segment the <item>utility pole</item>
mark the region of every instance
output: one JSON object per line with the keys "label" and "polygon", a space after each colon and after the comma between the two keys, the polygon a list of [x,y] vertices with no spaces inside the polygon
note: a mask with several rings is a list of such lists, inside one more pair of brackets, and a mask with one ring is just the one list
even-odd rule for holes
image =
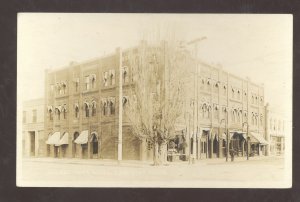
{"label": "utility pole", "polygon": [[122,159],[122,119],[123,112],[122,97],[123,99],[122,92],[122,71],[122,51],[120,47],[119,49],[119,116],[118,139],[118,161],[119,163]]}

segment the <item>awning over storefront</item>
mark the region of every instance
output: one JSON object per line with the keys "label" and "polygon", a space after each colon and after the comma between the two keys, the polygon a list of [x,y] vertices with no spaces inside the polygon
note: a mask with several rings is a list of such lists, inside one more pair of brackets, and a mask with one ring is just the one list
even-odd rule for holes
{"label": "awning over storefront", "polygon": [[84,130],[86,131],[82,131],[78,137],[76,138],[74,142],[78,144],[86,144],[88,141],[88,130]]}
{"label": "awning over storefront", "polygon": [[60,146],[61,145],[68,144],[68,133],[64,133],[63,137],[60,139],[58,144],[55,144],[55,146]]}
{"label": "awning over storefront", "polygon": [[59,144],[60,138],[60,132],[56,132],[50,136],[46,142],[46,144]]}
{"label": "awning over storefront", "polygon": [[250,139],[250,142],[257,143],[264,145],[269,144],[260,134],[252,132],[251,131],[249,135]]}

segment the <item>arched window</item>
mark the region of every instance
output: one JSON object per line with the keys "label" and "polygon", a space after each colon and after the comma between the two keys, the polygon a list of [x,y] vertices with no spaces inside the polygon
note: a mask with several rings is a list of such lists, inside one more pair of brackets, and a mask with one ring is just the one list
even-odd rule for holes
{"label": "arched window", "polygon": [[53,120],[53,110],[52,106],[48,106],[48,110],[50,122],[51,121]]}
{"label": "arched window", "polygon": [[214,117],[215,119],[219,119],[219,106],[217,105],[215,105],[214,110]]}
{"label": "arched window", "polygon": [[254,96],[252,94],[251,99],[251,103],[254,104]]}
{"label": "arched window", "polygon": [[78,104],[75,104],[75,109],[74,107],[75,113],[75,118],[79,118],[79,108]]}
{"label": "arched window", "polygon": [[219,83],[217,81],[216,84],[214,86],[214,93],[218,93],[219,89]]}
{"label": "arched window", "polygon": [[115,114],[115,102],[114,98],[110,98],[108,103],[109,105],[110,113],[111,115]]}
{"label": "arched window", "polygon": [[115,85],[115,70],[113,69],[109,71],[109,73],[111,85]]}
{"label": "arched window", "polygon": [[89,105],[86,101],[84,104],[85,116],[85,117],[89,117]]}
{"label": "arched window", "polygon": [[211,112],[212,114],[211,110],[212,112],[211,107],[209,104],[208,108],[207,112],[208,110],[208,117],[210,120],[211,117]]}
{"label": "arched window", "polygon": [[63,114],[63,118],[66,119],[67,119],[67,108],[66,103],[64,106],[63,104],[62,110]]}
{"label": "arched window", "polygon": [[200,89],[203,90],[204,90],[205,82],[204,78],[201,79]]}
{"label": "arched window", "polygon": [[235,96],[235,91],[232,87],[231,95],[233,96],[231,96],[234,100]]}
{"label": "arched window", "polygon": [[227,96],[227,88],[225,84],[223,87],[223,95],[226,96]]}
{"label": "arched window", "polygon": [[61,94],[66,94],[66,88],[67,86],[65,82],[62,82],[61,86],[62,92]]}
{"label": "arched window", "polygon": [[108,73],[107,71],[103,73],[103,83],[105,87],[108,86],[108,76],[109,78]]}
{"label": "arched window", "polygon": [[255,117],[254,113],[252,113],[252,117],[251,121],[252,125],[255,125]]}
{"label": "arched window", "polygon": [[240,100],[240,91],[238,89],[237,94],[237,99]]}
{"label": "arched window", "polygon": [[232,122],[235,123],[235,110],[232,110],[232,114],[231,119],[232,117]]}
{"label": "arched window", "polygon": [[244,121],[247,122],[248,121],[247,112],[244,112]]}
{"label": "arched window", "polygon": [[56,107],[55,111],[57,116],[57,119],[60,120],[61,108],[61,106],[57,106],[59,107]]}
{"label": "arched window", "polygon": [[94,89],[96,86],[96,76],[97,75],[93,74],[91,76],[91,87]]}
{"label": "arched window", "polygon": [[108,113],[108,106],[107,99],[102,99],[102,104],[103,114],[105,117]]}
{"label": "arched window", "polygon": [[128,70],[129,72],[128,67],[124,67],[123,70],[123,75],[122,73],[123,78],[122,79],[123,83],[128,83],[129,81],[129,74]]}
{"label": "arched window", "polygon": [[92,101],[92,116],[96,116],[96,101]]}

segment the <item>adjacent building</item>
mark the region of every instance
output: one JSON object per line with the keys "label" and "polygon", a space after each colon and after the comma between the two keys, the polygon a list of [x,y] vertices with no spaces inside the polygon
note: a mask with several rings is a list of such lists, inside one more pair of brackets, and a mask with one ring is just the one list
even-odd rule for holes
{"label": "adjacent building", "polygon": [[45,152],[44,128],[44,105],[45,107],[44,99],[40,98],[40,99],[29,100],[24,102],[23,103],[22,134],[22,152],[24,157],[31,157],[44,156]]}
{"label": "adjacent building", "polygon": [[285,147],[285,143],[286,129],[287,120],[284,115],[284,113],[279,111],[279,110],[272,107],[268,104],[266,106],[266,135],[266,139],[268,140],[269,144],[267,148],[266,153],[268,155],[280,155],[284,154]]}
{"label": "adjacent building", "polygon": [[[122,100],[122,106],[126,107],[126,103],[131,97],[129,93],[134,84],[134,75],[132,70],[139,67],[142,51],[149,51],[146,61],[150,65],[156,65],[160,76],[154,88],[161,92],[169,87],[166,82],[172,73],[172,68],[165,63],[164,43],[156,47],[152,47],[143,42],[139,46],[124,50],[118,49],[112,54],[80,63],[73,62],[63,68],[56,70],[47,70],[45,74],[45,93],[44,116],[45,123],[44,138],[45,151],[43,155],[53,157],[117,159],[118,148],[119,100]],[[248,150],[251,155],[259,155],[264,154],[268,143],[265,139],[265,129],[264,86],[230,73],[221,68],[210,65],[198,60],[194,60],[190,54],[185,60],[190,60],[189,64],[186,69],[184,87],[186,94],[184,98],[184,111],[178,119],[174,133],[178,134],[175,143],[175,152],[186,154],[190,152],[193,157],[198,159],[205,158],[220,158],[226,155],[226,145],[235,150],[239,156],[245,156]],[[152,158],[153,152],[145,140],[141,140],[131,135],[130,124],[126,118],[122,120],[122,131],[123,159],[147,160]],[[122,75],[122,99],[119,99],[119,79]],[[183,140],[187,142],[187,147],[179,147],[178,143]]]}

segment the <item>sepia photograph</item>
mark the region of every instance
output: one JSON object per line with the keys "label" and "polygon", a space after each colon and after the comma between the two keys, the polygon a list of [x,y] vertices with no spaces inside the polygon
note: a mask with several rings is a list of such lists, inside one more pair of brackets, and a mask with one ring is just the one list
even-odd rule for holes
{"label": "sepia photograph", "polygon": [[141,187],[194,188],[292,188],[292,112],[293,52],[293,14],[205,14],[97,13],[17,13],[17,150],[16,183],[17,187]]}

